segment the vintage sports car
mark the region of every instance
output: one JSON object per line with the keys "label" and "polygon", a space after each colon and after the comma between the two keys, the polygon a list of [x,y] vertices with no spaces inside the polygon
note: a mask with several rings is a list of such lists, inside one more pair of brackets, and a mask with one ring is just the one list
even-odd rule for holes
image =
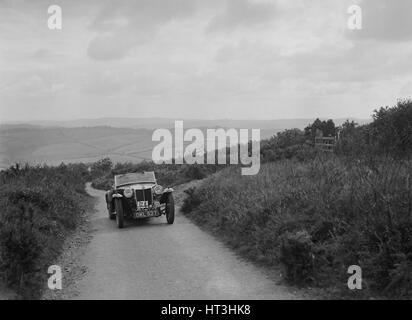
{"label": "vintage sports car", "polygon": [[124,228],[124,219],[135,219],[151,217],[158,217],[164,214],[166,215],[167,223],[173,224],[175,207],[174,208],[173,188],[165,188],[157,184],[154,172],[139,172],[137,173],[131,173],[115,175],[113,189],[106,192],[105,196],[108,210],[109,218],[116,221],[119,228]]}

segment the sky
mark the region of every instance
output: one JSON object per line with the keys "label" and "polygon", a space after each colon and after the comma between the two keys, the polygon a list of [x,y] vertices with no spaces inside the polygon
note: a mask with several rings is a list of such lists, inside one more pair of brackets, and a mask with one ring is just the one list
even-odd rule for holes
{"label": "sky", "polygon": [[[408,0],[118,0],[104,1],[100,0],[0,0],[0,121],[61,120],[110,117],[146,117],[214,119],[257,119],[369,117],[376,108],[396,104],[397,100],[412,97],[412,1]],[[47,22],[50,15],[47,10],[52,3],[62,7],[62,30],[49,30]],[[362,8],[362,30],[348,30],[348,7],[355,4]]]}

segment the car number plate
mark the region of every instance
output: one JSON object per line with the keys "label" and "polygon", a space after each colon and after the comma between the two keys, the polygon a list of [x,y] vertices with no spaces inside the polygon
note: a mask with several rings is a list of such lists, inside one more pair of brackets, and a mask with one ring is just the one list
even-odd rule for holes
{"label": "car number plate", "polygon": [[137,201],[137,206],[140,207],[147,207],[148,205],[148,201]]}

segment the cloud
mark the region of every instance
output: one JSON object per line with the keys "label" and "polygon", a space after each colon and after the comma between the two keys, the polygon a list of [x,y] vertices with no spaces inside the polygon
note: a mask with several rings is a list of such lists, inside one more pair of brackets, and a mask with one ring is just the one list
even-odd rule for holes
{"label": "cloud", "polygon": [[[0,101],[0,112],[11,118],[19,116],[42,118],[40,113],[74,117],[121,116],[210,117],[269,118],[327,116],[368,116],[372,109],[395,101],[399,94],[409,94],[412,79],[412,42],[407,41],[410,35],[410,21],[403,18],[411,11],[406,1],[342,0],[331,1],[313,0],[309,3],[303,0],[96,0],[78,1],[56,0],[63,8],[63,30],[55,33],[46,27],[48,1],[13,1],[12,5],[0,10],[0,36],[3,45],[0,49]],[[347,8],[352,3],[360,3],[364,13],[364,30],[350,35],[346,34]]]}
{"label": "cloud", "polygon": [[129,76],[118,71],[107,70],[105,71],[95,71],[90,74],[86,83],[82,86],[85,93],[89,94],[98,95],[112,95],[124,91],[126,88],[131,86],[131,80]]}
{"label": "cloud", "polygon": [[4,95],[9,97],[16,96],[30,96],[28,97],[45,96],[57,91],[56,88],[63,89],[59,86],[54,85],[48,78],[43,75],[39,74],[35,74],[29,75],[29,73],[26,77],[9,85],[1,88]]}
{"label": "cloud", "polygon": [[402,86],[399,92],[400,97],[412,97],[412,81],[410,81]]}
{"label": "cloud", "polygon": [[64,53],[60,52],[47,48],[36,49],[32,54],[31,52],[31,58],[36,62],[40,62],[44,64],[48,64],[53,63],[60,61],[65,61],[66,58],[67,60],[67,55]]}
{"label": "cloud", "polygon": [[98,32],[95,38],[90,41],[87,51],[89,57],[98,60],[111,60],[123,58],[129,53],[131,49],[148,41],[154,38],[157,30],[166,24],[172,21],[186,18],[190,16],[195,12],[196,6],[196,1],[192,0],[170,0],[166,1],[160,0],[124,0],[122,1],[109,1],[101,10],[91,25],[91,29]]}
{"label": "cloud", "polygon": [[[287,73],[288,77],[299,77],[307,79],[336,81],[347,82],[386,80],[410,74],[412,67],[408,64],[408,60],[412,58],[412,53],[410,49],[403,53],[394,53],[392,47],[380,46],[376,47],[369,44],[360,43],[350,48],[342,50],[330,48],[324,51],[317,51],[299,54],[289,57],[283,63],[291,67]],[[372,50],[375,53],[371,54]]]}
{"label": "cloud", "polygon": [[96,36],[95,38],[91,40],[88,46],[87,53],[90,58],[97,60],[113,60],[120,59],[126,56],[132,48],[149,40],[152,36],[153,32],[148,32],[144,33],[138,32],[132,34],[130,28],[122,28],[122,30],[116,30],[116,32]]}
{"label": "cloud", "polygon": [[229,62],[233,60],[236,54],[236,50],[238,50],[232,45],[224,45],[218,49],[214,58],[216,62],[223,63]]}
{"label": "cloud", "polygon": [[273,20],[276,14],[276,7],[274,2],[256,2],[248,0],[226,0],[226,6],[223,12],[215,16],[209,23],[206,30],[210,32],[217,31],[228,31],[242,27],[248,27],[261,24]]}

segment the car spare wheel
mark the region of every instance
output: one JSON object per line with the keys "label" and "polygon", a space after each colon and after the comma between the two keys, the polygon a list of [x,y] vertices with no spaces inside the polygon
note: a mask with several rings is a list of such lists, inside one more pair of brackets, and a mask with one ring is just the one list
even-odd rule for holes
{"label": "car spare wheel", "polygon": [[120,198],[116,198],[115,201],[116,216],[116,220],[118,228],[123,228],[124,226],[124,213],[123,208],[122,201]]}
{"label": "car spare wheel", "polygon": [[173,224],[174,222],[175,212],[174,199],[172,194],[170,193],[167,198],[165,211],[166,217],[168,224]]}

